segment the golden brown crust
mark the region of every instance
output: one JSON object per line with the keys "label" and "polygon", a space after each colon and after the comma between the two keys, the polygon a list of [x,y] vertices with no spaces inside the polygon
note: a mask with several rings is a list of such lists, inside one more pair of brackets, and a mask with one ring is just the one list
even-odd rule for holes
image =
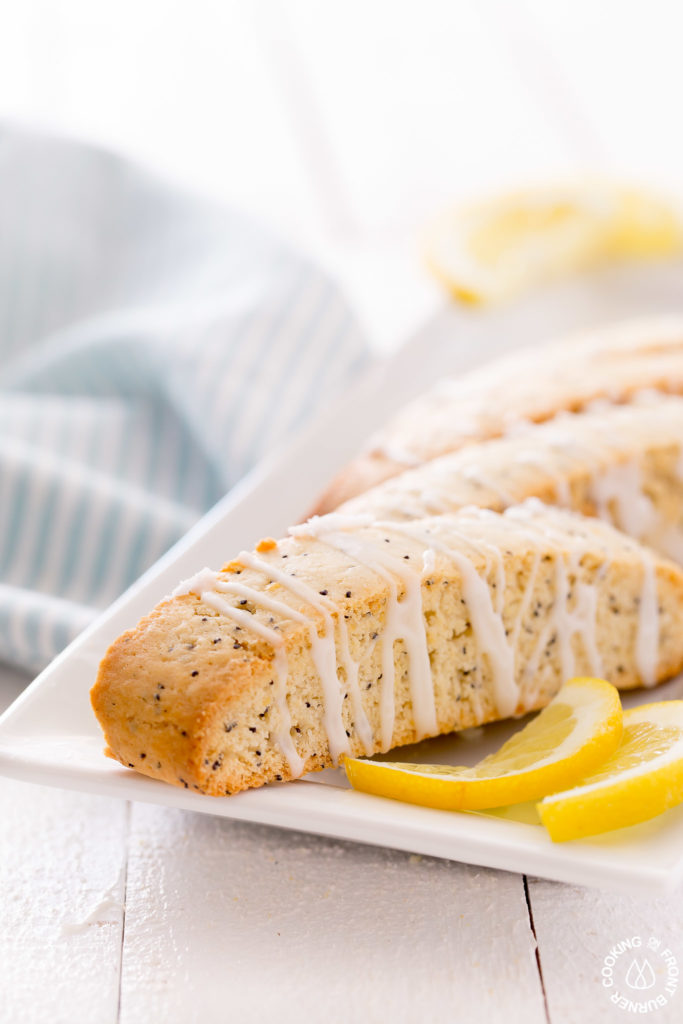
{"label": "golden brown crust", "polygon": [[[166,601],[108,649],[91,696],[112,756],[144,774],[215,796],[292,777],[293,772],[277,738],[284,714],[275,697],[274,647],[193,594]],[[622,402],[644,386],[683,392],[683,328],[677,323],[664,330],[660,324],[589,338],[542,353],[520,354],[457,382],[448,395],[422,401],[399,417],[380,443],[341,477],[324,507],[332,507],[350,494],[404,471],[407,463],[502,434],[512,416],[544,421],[561,409],[578,409],[601,395]],[[371,731],[374,752],[418,739],[406,646],[402,640],[393,645],[396,713],[389,744],[382,739],[382,643],[391,602],[387,579],[323,542],[312,538],[277,542],[267,537],[257,548],[260,558],[293,574],[334,603],[334,640],[339,663],[342,622],[346,624],[352,657],[358,663],[361,705]],[[458,565],[437,553],[434,572],[423,579],[421,593],[437,711],[436,734],[500,718],[491,665],[473,629]],[[518,630],[515,649],[519,695],[517,713],[545,705],[567,674],[550,629],[559,592],[556,543],[541,553],[518,534],[500,535],[500,516],[476,529],[500,551],[505,579],[503,618],[507,630]],[[625,689],[641,682],[636,644],[646,555],[600,523],[566,527],[561,551],[579,558],[568,559],[570,603],[576,600],[577,583],[593,588],[596,596],[596,634],[606,676]],[[291,718],[291,735],[306,772],[332,764],[325,722],[325,698],[308,627],[296,617],[303,614],[324,635],[324,614],[280,583],[234,560],[221,569],[221,579],[236,579],[292,608],[291,616],[277,617],[257,605],[250,609],[256,620],[279,629],[290,668],[287,711]],[[655,558],[660,617],[656,679],[668,678],[683,665],[683,577],[677,567]],[[487,581],[492,602],[500,579],[493,560],[470,537],[463,519],[444,514],[432,522],[451,550],[467,553],[477,574]],[[662,506],[682,503],[674,485],[680,447],[662,445],[655,454],[648,450],[651,495]],[[564,481],[576,509],[597,511],[584,470],[573,469]],[[558,482],[533,472],[513,495],[516,500],[530,493],[555,502]],[[340,710],[352,754],[366,753],[350,695]],[[400,545],[401,555],[421,565],[428,547],[399,533],[387,526],[389,546]],[[573,635],[570,644],[577,673],[592,671],[585,632]],[[466,500],[499,508],[508,502],[475,490]],[[456,508],[462,501],[455,493],[450,500]],[[454,405],[461,419],[454,425]]]}
{"label": "golden brown crust", "polygon": [[661,318],[616,326],[567,338],[552,345],[515,351],[512,355],[448,381],[406,406],[372,439],[368,447],[335,476],[316,503],[312,514],[325,514],[338,508],[341,504],[414,466],[475,443],[504,435],[513,421],[521,419],[540,424],[562,411],[577,411],[602,398],[619,403],[630,401],[634,394],[644,389],[683,394],[683,321],[676,318]]}
{"label": "golden brown crust", "polygon": [[[275,737],[282,723],[274,694],[273,648],[257,634],[250,634],[190,593],[165,602],[111,646],[102,663],[91,700],[110,749],[121,762],[151,777],[218,796],[293,776]],[[551,629],[559,594],[556,558],[568,559],[571,606],[580,583],[593,588],[597,601],[596,632],[605,674],[626,689],[640,683],[635,642],[643,577],[643,552],[601,523],[573,519],[549,512],[551,529],[563,537],[560,547],[510,530],[503,515],[484,520],[448,515],[421,524],[444,543],[466,555],[493,595],[500,578],[489,552],[477,547],[481,533],[500,554],[506,582],[502,615],[507,630],[518,628],[516,651],[519,713],[545,705],[560,685],[566,672]],[[352,654],[359,665],[359,693],[373,735],[373,751],[418,740],[405,644],[399,641],[394,648],[396,714],[389,744],[381,742],[382,642],[390,601],[387,581],[319,539],[284,540],[261,557],[327,595],[339,611],[334,617],[336,651],[340,660],[340,615],[346,624]],[[457,565],[437,551],[434,571],[423,578],[421,595],[437,712],[436,735],[500,718],[493,676],[463,594],[463,578]],[[262,624],[275,619],[290,661],[288,703],[294,743],[307,772],[333,764],[324,723],[325,701],[307,627],[296,619],[271,613],[255,604],[251,611]],[[655,561],[661,617],[657,679],[668,677],[683,665],[683,639],[678,628],[683,612],[683,575],[674,565]],[[308,616],[322,635],[322,614],[283,585],[237,563],[221,579],[234,578]],[[426,542],[368,526],[363,534],[417,567],[422,565]],[[351,754],[365,754],[351,698],[344,699],[341,712]],[[576,673],[590,673],[592,667],[586,642],[578,632],[570,639]],[[529,587],[528,609],[522,615],[521,602]]]}

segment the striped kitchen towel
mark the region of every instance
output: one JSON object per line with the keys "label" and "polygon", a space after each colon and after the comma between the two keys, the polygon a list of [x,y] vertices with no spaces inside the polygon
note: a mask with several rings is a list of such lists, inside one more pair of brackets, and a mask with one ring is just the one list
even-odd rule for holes
{"label": "striped kitchen towel", "polygon": [[0,658],[33,669],[41,667],[172,544],[258,460],[347,384],[369,358],[356,320],[335,284],[319,269],[235,213],[174,191],[117,157],[88,146],[0,127]]}

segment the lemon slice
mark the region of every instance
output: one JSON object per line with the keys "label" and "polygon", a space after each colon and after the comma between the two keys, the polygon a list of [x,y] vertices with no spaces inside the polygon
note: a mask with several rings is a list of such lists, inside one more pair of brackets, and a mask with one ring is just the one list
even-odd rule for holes
{"label": "lemon slice", "polygon": [[682,223],[674,207],[663,198],[645,191],[607,183],[586,182],[569,185],[525,190],[464,207],[442,216],[427,233],[426,256],[430,269],[456,297],[470,304],[501,300],[528,289],[577,272],[616,261],[669,257],[681,249],[683,234]]}
{"label": "lemon slice", "polygon": [[548,797],[537,805],[541,819],[554,841],[562,841],[596,834],[646,821],[683,801],[683,700],[676,700],[645,705],[623,712],[623,738],[618,748],[599,769],[589,775],[575,788]]}
{"label": "lemon slice", "polygon": [[351,785],[358,790],[426,806],[452,810],[474,810],[527,801],[564,788],[598,766],[617,749],[622,732],[622,713],[618,691],[609,683],[599,679],[577,678],[565,684],[550,704],[532,721],[512,737],[497,751],[472,768],[381,762],[344,758],[344,765]]}

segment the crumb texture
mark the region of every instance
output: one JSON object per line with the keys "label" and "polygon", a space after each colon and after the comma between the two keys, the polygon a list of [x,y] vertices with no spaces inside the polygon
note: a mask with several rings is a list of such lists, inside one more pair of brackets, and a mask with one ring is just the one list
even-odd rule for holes
{"label": "crumb texture", "polygon": [[360,755],[543,707],[571,674],[602,674],[624,688],[652,684],[676,672],[683,663],[683,637],[677,627],[683,611],[683,576],[678,569],[604,523],[532,502],[501,513],[473,508],[415,521],[368,525],[362,517],[328,516],[313,521],[265,551],[243,553],[218,574],[202,573],[111,646],[103,662],[91,698],[113,756],[139,772],[201,792],[222,795],[329,766],[345,752]]}

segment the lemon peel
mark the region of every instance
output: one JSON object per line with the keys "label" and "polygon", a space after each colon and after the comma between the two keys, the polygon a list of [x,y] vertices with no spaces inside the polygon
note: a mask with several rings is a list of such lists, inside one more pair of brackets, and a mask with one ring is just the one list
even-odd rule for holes
{"label": "lemon peel", "polygon": [[370,761],[345,757],[343,763],[352,787],[365,792],[435,808],[454,810],[474,810],[527,801],[566,787],[604,762],[618,746],[622,730],[622,713],[618,690],[607,681],[585,677],[571,680],[564,685],[550,704],[497,751],[473,767],[459,767]]}
{"label": "lemon peel", "polygon": [[683,801],[683,700],[673,700],[645,705],[623,712],[623,737],[617,749],[597,770],[583,778],[572,789],[549,796],[537,805],[540,818],[553,840],[557,842],[594,835],[647,821]]}

